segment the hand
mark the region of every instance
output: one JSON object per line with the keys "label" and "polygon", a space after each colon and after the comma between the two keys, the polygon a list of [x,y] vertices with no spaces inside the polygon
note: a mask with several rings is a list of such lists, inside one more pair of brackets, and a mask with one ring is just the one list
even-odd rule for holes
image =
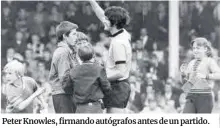
{"label": "hand", "polygon": [[187,63],[183,63],[180,67],[180,70],[181,74],[186,75],[187,65],[188,67]]}
{"label": "hand", "polygon": [[47,89],[43,87],[39,87],[35,93],[37,94],[35,95],[39,95],[45,92],[46,90]]}
{"label": "hand", "polygon": [[206,77],[206,75],[201,73],[197,73],[196,76],[201,79],[205,79]]}
{"label": "hand", "polygon": [[47,108],[43,108],[45,109],[41,109],[40,112],[41,113],[49,113]]}
{"label": "hand", "polygon": [[13,109],[14,109],[13,105],[9,105],[7,106],[5,111],[7,112],[5,113],[12,113]]}

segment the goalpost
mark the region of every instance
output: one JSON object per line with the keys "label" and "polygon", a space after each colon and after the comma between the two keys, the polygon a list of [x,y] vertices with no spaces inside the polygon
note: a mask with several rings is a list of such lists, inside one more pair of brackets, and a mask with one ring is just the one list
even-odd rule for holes
{"label": "goalpost", "polygon": [[169,59],[168,57],[169,61],[169,77],[177,78],[178,80],[179,64],[179,2],[175,0],[176,1],[169,1]]}

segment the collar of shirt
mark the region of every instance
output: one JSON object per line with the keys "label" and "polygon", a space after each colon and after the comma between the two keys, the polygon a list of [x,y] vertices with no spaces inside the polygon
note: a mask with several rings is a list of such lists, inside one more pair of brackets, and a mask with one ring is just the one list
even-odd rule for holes
{"label": "collar of shirt", "polygon": [[62,41],[60,42],[59,42],[57,46],[59,47],[63,47],[67,48],[70,52],[71,54],[75,54],[74,50],[71,49],[68,45],[68,44]]}
{"label": "collar of shirt", "polygon": [[125,31],[122,29],[117,32],[109,36],[111,37],[115,37]]}
{"label": "collar of shirt", "polygon": [[24,83],[22,77],[21,80],[22,81],[21,85],[16,84],[12,83],[10,83],[7,85],[13,86],[17,88],[24,88]]}
{"label": "collar of shirt", "polygon": [[68,47],[68,45],[64,42],[62,41],[58,43],[58,47]]}

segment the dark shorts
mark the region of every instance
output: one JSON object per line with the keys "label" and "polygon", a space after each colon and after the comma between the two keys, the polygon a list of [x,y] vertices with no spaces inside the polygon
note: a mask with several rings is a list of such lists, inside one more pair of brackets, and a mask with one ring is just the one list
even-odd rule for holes
{"label": "dark shorts", "polygon": [[56,113],[75,113],[76,109],[76,104],[73,99],[72,95],[64,94],[56,94],[58,95],[54,95],[52,96],[53,100],[54,108]]}
{"label": "dark shorts", "polygon": [[124,81],[119,81],[111,82],[112,91],[109,95],[104,97],[103,100],[105,108],[113,108],[111,107],[120,108],[125,108],[127,105],[130,95],[130,93],[131,91],[129,82],[126,80],[122,80]]}
{"label": "dark shorts", "polygon": [[189,93],[186,98],[186,102],[183,110],[183,113],[211,113],[213,108],[213,98],[211,93],[203,94]]}

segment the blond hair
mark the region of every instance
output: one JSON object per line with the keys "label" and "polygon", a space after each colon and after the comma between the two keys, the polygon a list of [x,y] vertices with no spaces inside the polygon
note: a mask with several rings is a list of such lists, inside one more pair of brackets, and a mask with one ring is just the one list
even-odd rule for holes
{"label": "blond hair", "polygon": [[197,43],[198,46],[203,46],[207,48],[206,56],[207,55],[209,57],[213,57],[212,48],[211,44],[206,38],[202,37],[197,37],[199,38],[195,38],[195,39],[191,41],[191,47],[193,47],[193,44],[196,43]]}
{"label": "blond hair", "polygon": [[11,71],[15,72],[17,76],[18,74],[18,77],[23,77],[25,72],[25,68],[23,64],[16,60],[13,60],[11,61],[5,65],[4,69],[3,70],[4,72]]}

